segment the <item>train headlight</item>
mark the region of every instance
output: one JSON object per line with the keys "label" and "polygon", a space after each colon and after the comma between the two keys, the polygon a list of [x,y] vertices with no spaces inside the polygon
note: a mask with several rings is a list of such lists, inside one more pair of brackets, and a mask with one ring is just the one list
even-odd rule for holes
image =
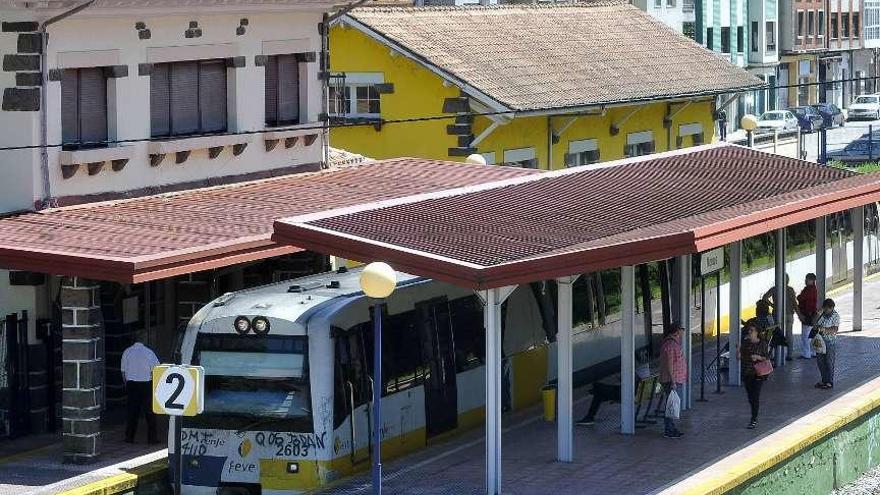
{"label": "train headlight", "polygon": [[287,473],[290,474],[297,474],[299,471],[299,466],[297,462],[288,462],[287,465]]}
{"label": "train headlight", "polygon": [[250,331],[251,327],[251,322],[246,317],[242,316],[238,316],[234,322],[234,327],[237,332],[242,335],[246,334]]}
{"label": "train headlight", "polygon": [[253,330],[255,334],[262,335],[268,333],[270,326],[269,320],[265,317],[261,316],[258,316],[253,319],[251,323]]}

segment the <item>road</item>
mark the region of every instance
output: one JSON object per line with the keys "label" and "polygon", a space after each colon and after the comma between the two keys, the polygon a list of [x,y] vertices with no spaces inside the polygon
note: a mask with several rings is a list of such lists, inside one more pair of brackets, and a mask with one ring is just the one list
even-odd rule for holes
{"label": "road", "polygon": [[[828,151],[838,150],[843,148],[852,141],[857,139],[871,130],[880,132],[880,120],[862,120],[858,121],[849,121],[845,123],[844,127],[831,129],[827,130]],[[804,146],[807,151],[809,160],[817,160],[818,156],[818,133],[814,133],[804,134]],[[879,145],[875,145],[876,150]]]}

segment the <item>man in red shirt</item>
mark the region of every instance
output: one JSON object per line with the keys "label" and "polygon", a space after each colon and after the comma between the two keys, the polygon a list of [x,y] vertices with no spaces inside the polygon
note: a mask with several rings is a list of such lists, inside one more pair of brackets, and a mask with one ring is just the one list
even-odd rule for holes
{"label": "man in red shirt", "polygon": [[[683,386],[686,382],[688,375],[687,362],[682,351],[681,340],[684,330],[680,324],[674,323],[664,327],[664,337],[661,345],[660,362],[660,381],[667,396],[674,390],[681,399]],[[673,418],[668,417],[664,418],[665,428],[664,436],[668,438],[680,438],[684,435],[678,429]]]}
{"label": "man in red shirt", "polygon": [[817,276],[812,273],[808,273],[805,279],[805,286],[797,297],[798,309],[798,315],[801,322],[801,359],[810,359],[815,355],[812,349],[810,334],[813,327],[813,323],[818,315],[818,292],[816,284]]}

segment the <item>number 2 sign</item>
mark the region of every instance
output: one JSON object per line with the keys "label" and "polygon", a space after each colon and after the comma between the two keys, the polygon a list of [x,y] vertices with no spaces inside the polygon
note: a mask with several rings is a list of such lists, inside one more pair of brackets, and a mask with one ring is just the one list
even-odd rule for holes
{"label": "number 2 sign", "polygon": [[201,366],[173,365],[164,364],[153,367],[152,374],[153,404],[152,408],[154,413],[175,416],[194,416],[204,411],[204,370]]}

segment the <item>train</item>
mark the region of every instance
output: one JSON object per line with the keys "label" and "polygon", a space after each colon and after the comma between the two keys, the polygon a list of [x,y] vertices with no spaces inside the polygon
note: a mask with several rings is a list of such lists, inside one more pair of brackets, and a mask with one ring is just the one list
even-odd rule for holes
{"label": "train", "polygon": [[[181,362],[201,366],[206,370],[204,412],[198,416],[172,419],[182,421],[180,441],[169,433],[169,463],[173,477],[181,464],[182,493],[236,495],[308,493],[370,465],[372,388],[372,302],[359,288],[360,269],[344,269],[225,294],[203,307],[188,324],[181,345]],[[383,361],[381,450],[384,460],[422,449],[426,445],[483,423],[485,341],[482,304],[475,291],[398,272],[398,287],[383,307]],[[555,287],[545,282],[519,286],[502,309],[503,406],[510,411],[538,402],[542,386],[555,380]],[[600,302],[589,307],[589,321],[573,331],[575,376],[613,371],[619,352],[620,326],[613,309]],[[601,280],[586,280],[585,290],[593,297],[602,296]],[[648,337],[640,334],[637,345],[644,346]]]}

